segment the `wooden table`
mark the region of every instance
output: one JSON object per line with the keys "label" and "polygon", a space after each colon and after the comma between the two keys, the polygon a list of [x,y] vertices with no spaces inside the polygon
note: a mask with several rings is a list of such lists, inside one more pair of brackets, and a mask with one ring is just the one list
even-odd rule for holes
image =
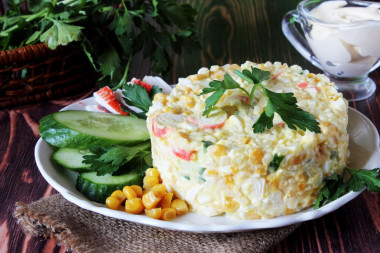
{"label": "wooden table", "polygon": [[[294,0],[288,1],[278,0],[274,1],[256,0],[237,1],[233,0],[210,0],[204,1],[188,1],[199,11],[197,26],[199,30],[202,49],[194,52],[185,52],[182,56],[173,58],[174,68],[166,80],[175,84],[178,77],[185,76],[196,72],[201,66],[221,65],[227,63],[243,63],[246,59],[258,62],[277,61],[297,64],[314,72],[320,72],[301,57],[286,40],[282,33],[280,24],[283,15],[289,10],[294,8],[298,1]],[[58,110],[72,102],[73,98],[69,98],[0,111],[0,252],[64,252],[63,248],[57,246],[55,241],[25,236],[21,229],[16,223],[11,214],[17,200],[28,203],[56,193],[41,176],[34,161],[34,146],[39,137],[38,122],[42,117]],[[316,220],[305,222],[291,235],[271,250],[273,252],[380,252],[380,193],[364,193],[336,211]],[[376,95],[365,101],[350,103],[352,107],[365,114],[380,131],[380,69],[371,74],[378,87]],[[137,56],[133,61],[130,77],[142,77],[150,72],[148,63]],[[83,98],[92,94],[89,92],[80,96],[75,98]]]}

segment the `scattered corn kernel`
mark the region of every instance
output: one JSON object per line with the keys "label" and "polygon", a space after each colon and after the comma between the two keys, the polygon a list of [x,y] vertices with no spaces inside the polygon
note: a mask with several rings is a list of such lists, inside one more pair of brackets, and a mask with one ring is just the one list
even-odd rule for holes
{"label": "scattered corn kernel", "polygon": [[168,192],[165,185],[161,184],[162,180],[158,171],[156,168],[151,168],[146,171],[144,179],[144,189],[137,185],[125,186],[122,191],[118,190],[114,191],[106,200],[106,205],[111,209],[118,210],[122,210],[123,206],[120,204],[124,202],[124,210],[129,213],[135,214],[139,214],[144,211],[147,216],[156,219],[166,220],[171,220],[180,215],[188,213],[188,207],[185,201],[181,199],[172,200],[174,195],[172,192]]}
{"label": "scattered corn kernel", "polygon": [[127,198],[125,194],[120,190],[118,190],[114,191],[111,195],[113,197],[115,197],[119,199],[120,203],[124,202],[126,199]]}
{"label": "scattered corn kernel", "polygon": [[136,214],[138,214],[144,211],[144,206],[142,201],[141,198],[132,198],[134,199],[129,199],[125,201],[125,211],[129,213]]}
{"label": "scattered corn kernel", "polygon": [[173,208],[163,208],[161,212],[161,215],[160,219],[164,220],[168,221],[166,220],[171,220],[175,218],[176,218],[176,210]]}
{"label": "scattered corn kernel", "polygon": [[148,189],[152,187],[157,184],[159,184],[160,179],[159,177],[159,173],[157,169],[155,168],[151,168],[146,170],[145,175],[143,182],[143,187],[144,189]]}
{"label": "scattered corn kernel", "polygon": [[154,192],[155,195],[161,199],[164,197],[167,192],[166,186],[161,184],[158,184],[154,186],[149,190],[153,192]]}
{"label": "scattered corn kernel", "polygon": [[142,194],[143,192],[141,186],[137,185],[133,185],[131,186],[130,186],[134,191],[135,192],[137,197],[141,198],[143,194]]}
{"label": "scattered corn kernel", "polygon": [[152,176],[157,177],[159,176],[159,172],[158,169],[154,168],[150,168],[146,170],[145,175],[146,176]]}
{"label": "scattered corn kernel", "polygon": [[111,196],[106,199],[106,203],[107,207],[111,208],[109,209],[117,210],[121,204],[120,200],[116,197],[115,196]]}
{"label": "scattered corn kernel", "polygon": [[133,189],[129,186],[125,186],[123,189],[123,192],[122,192],[126,197],[129,200],[137,197],[137,195]]}
{"label": "scattered corn kernel", "polygon": [[162,198],[160,202],[160,206],[163,208],[169,208],[171,204],[173,196],[173,193],[166,193],[164,197]]}
{"label": "scattered corn kernel", "polygon": [[142,199],[143,205],[146,207],[144,208],[150,209],[155,208],[158,203],[160,202],[161,198],[158,197],[154,192],[150,191],[149,192],[143,195]]}
{"label": "scattered corn kernel", "polygon": [[143,180],[143,188],[145,189],[149,189],[153,187],[155,185],[159,184],[159,180],[158,177],[150,176],[145,176]]}
{"label": "scattered corn kernel", "polygon": [[149,217],[156,219],[160,219],[162,213],[162,209],[160,208],[154,208],[152,209],[145,209],[145,214]]}
{"label": "scattered corn kernel", "polygon": [[176,210],[176,215],[179,216],[188,213],[188,207],[185,201],[181,199],[176,199],[172,201],[171,206],[173,208]]}

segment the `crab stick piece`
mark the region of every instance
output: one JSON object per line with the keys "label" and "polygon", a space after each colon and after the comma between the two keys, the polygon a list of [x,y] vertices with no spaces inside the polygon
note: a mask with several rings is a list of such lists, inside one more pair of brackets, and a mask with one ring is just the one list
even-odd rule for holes
{"label": "crab stick piece", "polygon": [[227,114],[225,111],[221,110],[215,110],[210,113],[209,117],[206,117],[202,116],[198,118],[193,117],[189,117],[188,120],[192,123],[203,129],[203,130],[208,129],[214,129],[223,127],[227,119]]}
{"label": "crab stick piece", "polygon": [[188,161],[190,161],[192,158],[193,154],[195,154],[198,152],[194,150],[186,150],[178,148],[173,148],[175,149],[172,149],[173,154],[181,159]]}
{"label": "crab stick piece", "polygon": [[116,100],[113,91],[107,86],[105,86],[93,94],[96,102],[98,103],[107,110],[112,113],[117,114],[125,115],[129,115],[129,113],[123,111],[122,106],[120,102]]}

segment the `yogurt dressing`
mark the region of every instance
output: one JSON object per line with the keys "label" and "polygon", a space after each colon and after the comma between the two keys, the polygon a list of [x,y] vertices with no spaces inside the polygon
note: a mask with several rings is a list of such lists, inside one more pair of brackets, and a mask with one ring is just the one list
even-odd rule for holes
{"label": "yogurt dressing", "polygon": [[372,67],[379,61],[380,55],[380,47],[379,43],[380,39],[380,4],[371,4],[367,7],[357,6],[347,6],[347,1],[326,1],[311,10],[309,14],[317,20],[308,19],[308,25],[311,30],[306,36],[311,48],[325,70],[329,73],[338,77],[357,77],[367,74]]}

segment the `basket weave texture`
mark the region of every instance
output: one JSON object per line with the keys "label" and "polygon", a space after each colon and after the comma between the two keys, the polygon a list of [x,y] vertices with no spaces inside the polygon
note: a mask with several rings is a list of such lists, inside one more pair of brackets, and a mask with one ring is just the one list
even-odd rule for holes
{"label": "basket weave texture", "polygon": [[25,46],[20,48],[3,51],[0,51],[0,109],[8,109],[15,106],[49,100],[75,94],[83,91],[93,86],[99,77],[99,73],[96,73],[84,52],[80,49],[76,49],[68,46],[63,47],[59,47],[55,50],[49,49],[45,42],[33,45]]}

